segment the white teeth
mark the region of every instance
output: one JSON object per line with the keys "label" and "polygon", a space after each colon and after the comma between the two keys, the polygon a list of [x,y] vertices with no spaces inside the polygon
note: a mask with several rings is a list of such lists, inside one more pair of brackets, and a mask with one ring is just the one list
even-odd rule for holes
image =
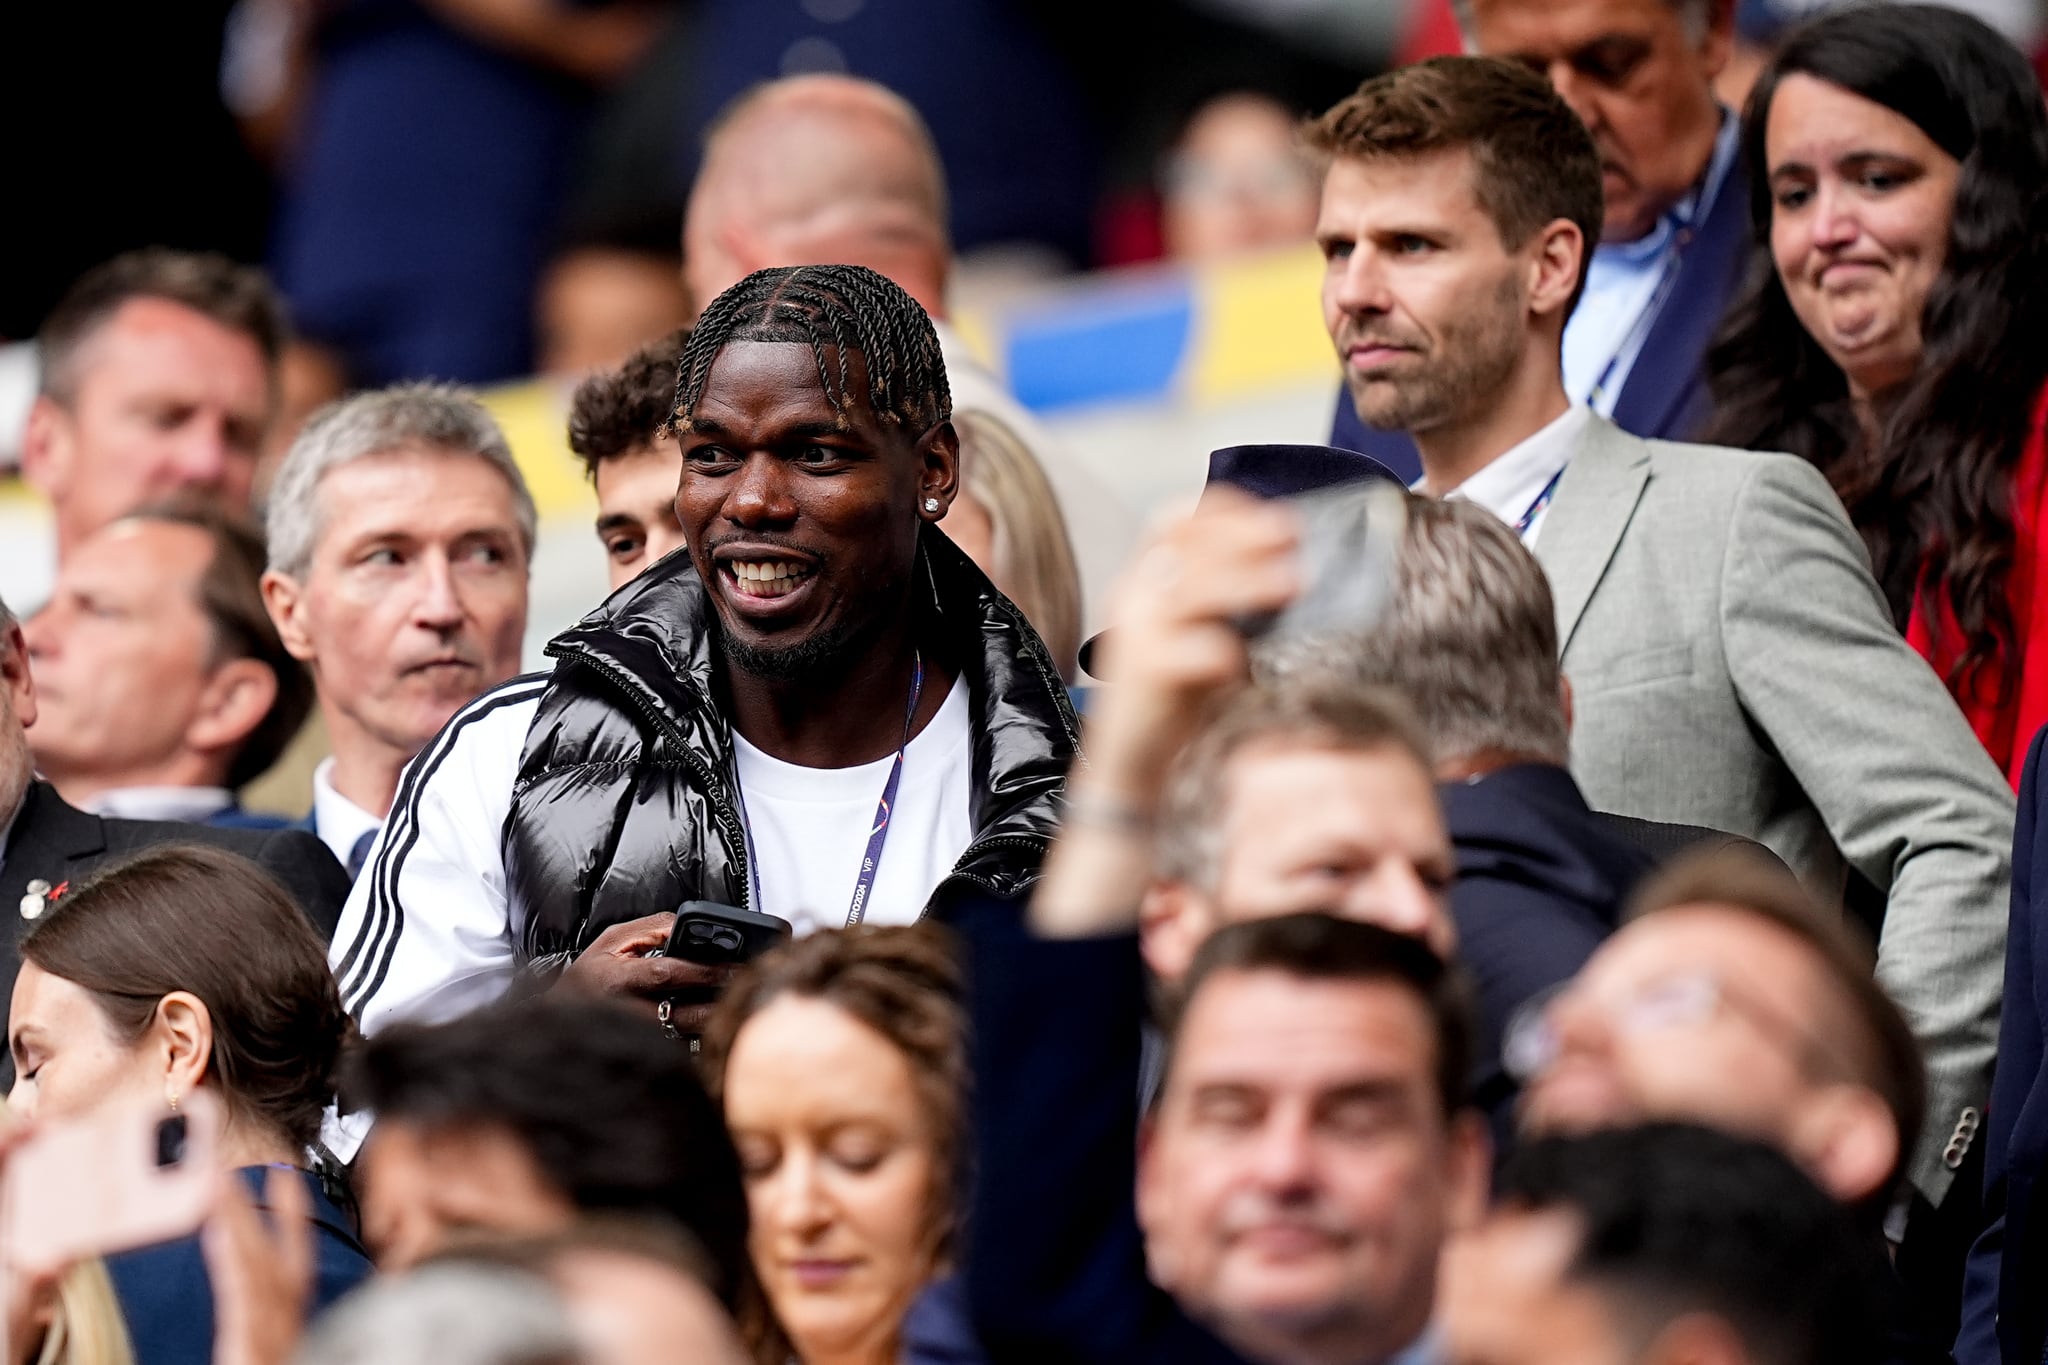
{"label": "white teeth", "polygon": [[771,582],[781,580],[794,580],[802,577],[807,571],[800,565],[786,561],[729,561],[729,566],[735,577],[746,582]]}

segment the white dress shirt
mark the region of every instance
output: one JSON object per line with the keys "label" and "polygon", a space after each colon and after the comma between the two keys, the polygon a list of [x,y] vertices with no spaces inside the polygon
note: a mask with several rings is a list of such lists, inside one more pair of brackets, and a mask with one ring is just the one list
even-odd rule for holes
{"label": "white dress shirt", "polygon": [[377,830],[383,821],[334,789],[331,779],[334,758],[328,757],[316,766],[313,776],[313,830],[346,869],[355,846],[364,834]]}
{"label": "white dress shirt", "polygon": [[226,788],[206,786],[143,786],[105,790],[80,803],[82,809],[100,817],[135,820],[202,823],[236,805],[234,794]]}
{"label": "white dress shirt", "polygon": [[[1494,460],[1444,496],[1476,502],[1514,528],[1545,493],[1555,491],[1553,482],[1561,473],[1580,444],[1591,418],[1590,409],[1575,403],[1566,412]],[[1548,513],[1548,499],[1520,533],[1524,544],[1533,548]]]}

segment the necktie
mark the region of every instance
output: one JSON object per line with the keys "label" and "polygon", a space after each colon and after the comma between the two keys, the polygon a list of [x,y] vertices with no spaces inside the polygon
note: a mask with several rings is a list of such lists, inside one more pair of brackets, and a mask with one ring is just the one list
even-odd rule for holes
{"label": "necktie", "polygon": [[367,859],[378,832],[376,828],[361,835],[352,848],[346,863],[346,870],[351,883],[357,878]]}

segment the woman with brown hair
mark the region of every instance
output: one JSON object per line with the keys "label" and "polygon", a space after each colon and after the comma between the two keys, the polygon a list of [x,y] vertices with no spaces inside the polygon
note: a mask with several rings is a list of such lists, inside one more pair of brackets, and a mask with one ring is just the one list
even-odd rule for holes
{"label": "woman with brown hair", "polygon": [[[19,1076],[9,1102],[19,1116],[41,1122],[88,1119],[122,1107],[156,1106],[173,1112],[194,1093],[206,1090],[227,1116],[217,1141],[220,1164],[241,1173],[257,1202],[265,1201],[265,1170],[300,1172],[315,1234],[314,1305],[322,1308],[364,1278],[370,1267],[347,1219],[307,1169],[344,1043],[351,1031],[317,936],[281,885],[243,857],[211,848],[165,844],[109,866],[54,901],[23,937],[8,1034]],[[108,1257],[106,1262],[138,1359],[150,1365],[207,1365],[213,1355],[213,1298],[198,1236]]]}
{"label": "woman with brown hair", "polygon": [[960,973],[939,930],[919,926],[820,932],[768,954],[734,982],[716,1010],[705,1037],[707,1080],[722,1105],[738,1151],[751,1207],[750,1247],[764,1301],[743,1308],[742,1329],[759,1365],[893,1365],[903,1357],[905,1317],[927,1286],[949,1269],[955,1242],[967,1075]]}

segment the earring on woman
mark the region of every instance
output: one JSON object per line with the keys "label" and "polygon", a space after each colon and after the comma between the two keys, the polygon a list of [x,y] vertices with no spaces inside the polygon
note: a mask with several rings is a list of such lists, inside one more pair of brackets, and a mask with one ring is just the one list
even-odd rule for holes
{"label": "earring on woman", "polygon": [[169,1110],[172,1114],[177,1114],[179,1106],[179,1096],[175,1090],[167,1088],[166,1097]]}

